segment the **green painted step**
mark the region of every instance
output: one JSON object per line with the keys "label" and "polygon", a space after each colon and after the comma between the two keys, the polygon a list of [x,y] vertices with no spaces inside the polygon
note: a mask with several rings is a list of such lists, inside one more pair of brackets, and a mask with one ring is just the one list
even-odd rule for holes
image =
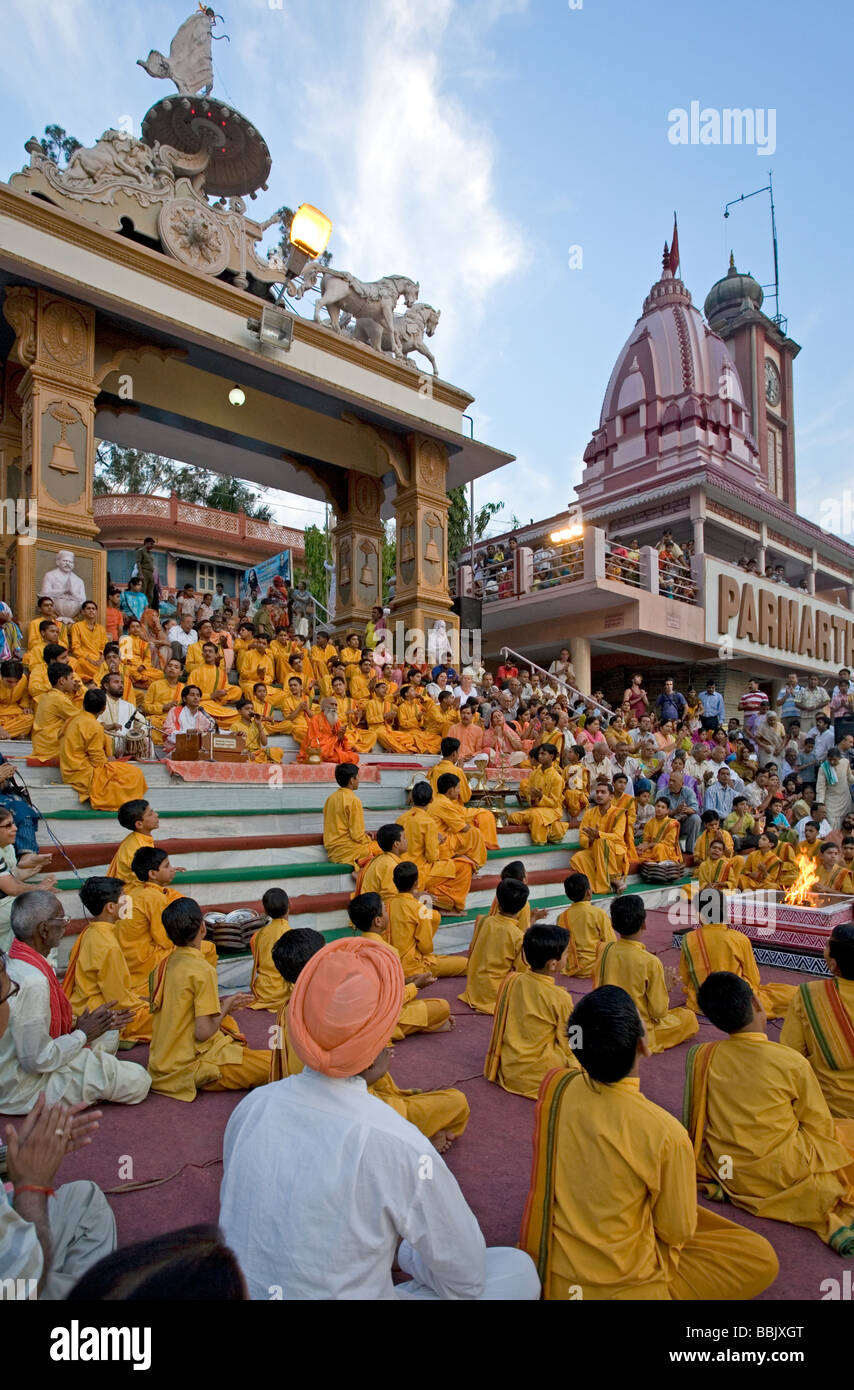
{"label": "green painted step", "polygon": [[[180,885],[224,882],[233,883],[261,881],[273,878],[320,878],[324,876],[339,876],[351,871],[349,866],[325,863],[309,863],[250,867],[228,870],[197,870],[184,872],[180,878]],[[78,887],[79,879],[60,879],[57,884],[58,891],[73,891]]]}
{"label": "green painted step", "polygon": [[[624,895],[641,893],[655,888],[676,888],[692,882],[690,875],[666,884],[654,884],[641,880],[629,883],[624,891]],[[529,900],[535,907],[550,910],[557,907],[565,908],[570,906],[565,895],[545,898],[533,897],[538,885],[533,885],[533,892]],[[442,916],[441,927],[453,927],[474,920],[485,911],[482,907],[475,907],[458,916]],[[612,893],[593,893],[593,900],[612,898]]]}

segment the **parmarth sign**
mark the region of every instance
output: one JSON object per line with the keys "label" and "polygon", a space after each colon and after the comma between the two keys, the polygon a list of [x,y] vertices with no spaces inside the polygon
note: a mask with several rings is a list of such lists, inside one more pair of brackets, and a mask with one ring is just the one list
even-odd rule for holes
{"label": "parmarth sign", "polygon": [[718,645],[728,637],[735,652],[798,664],[829,673],[836,673],[840,667],[854,665],[854,614],[849,609],[824,603],[810,596],[752,576],[706,556],[705,577],[705,615],[706,641]]}

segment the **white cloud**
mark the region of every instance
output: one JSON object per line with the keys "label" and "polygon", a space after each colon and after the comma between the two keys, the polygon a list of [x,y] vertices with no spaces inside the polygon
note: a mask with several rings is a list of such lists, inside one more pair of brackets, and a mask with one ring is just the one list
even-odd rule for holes
{"label": "white cloud", "polygon": [[[522,231],[499,210],[495,196],[494,141],[463,100],[447,89],[445,46],[453,47],[450,36],[457,11],[452,0],[437,0],[428,7],[418,0],[373,0],[367,8],[350,77],[331,83],[327,75],[306,80],[300,114],[301,148],[334,171],[335,202],[334,263],[367,279],[391,273],[407,274],[420,281],[422,298],[443,312],[436,346],[441,375],[452,378],[472,329],[499,288],[525,264]],[[491,8],[495,16],[520,6],[504,0]]]}

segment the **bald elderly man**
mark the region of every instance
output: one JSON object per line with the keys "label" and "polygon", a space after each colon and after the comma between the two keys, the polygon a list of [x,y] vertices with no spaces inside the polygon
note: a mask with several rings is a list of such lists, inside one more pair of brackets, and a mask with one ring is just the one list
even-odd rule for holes
{"label": "bald elderly man", "polygon": [[[523,1252],[507,1248],[487,1249],[481,1231],[445,1161],[416,1127],[367,1091],[388,1069],[388,1043],[403,1001],[404,975],[399,959],[381,943],[361,938],[340,938],[313,955],[297,978],[287,1011],[288,1039],[305,1070],[260,1088],[237,1105],[224,1136],[220,1221],[225,1239],[238,1257],[252,1299],[317,1300],[537,1300],[541,1288],[532,1260]],[[395,1260],[410,1280],[395,1286],[391,1277]]]}

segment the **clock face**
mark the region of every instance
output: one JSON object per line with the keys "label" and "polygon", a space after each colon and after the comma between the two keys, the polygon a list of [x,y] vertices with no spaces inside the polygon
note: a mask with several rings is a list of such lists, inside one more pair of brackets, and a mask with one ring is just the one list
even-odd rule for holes
{"label": "clock face", "polygon": [[779,372],[774,362],[770,359],[765,359],[765,390],[767,402],[773,406],[779,405],[781,397],[781,384]]}

